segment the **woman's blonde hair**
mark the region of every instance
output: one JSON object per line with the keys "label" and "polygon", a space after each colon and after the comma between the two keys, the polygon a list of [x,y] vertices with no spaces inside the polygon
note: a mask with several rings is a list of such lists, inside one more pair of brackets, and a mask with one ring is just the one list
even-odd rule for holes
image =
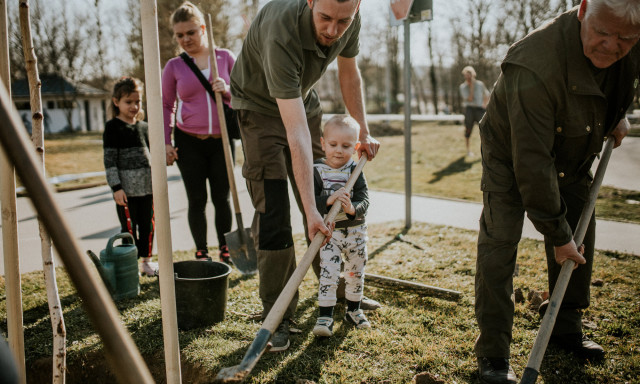
{"label": "woman's blonde hair", "polygon": [[185,1],[172,13],[171,18],[171,24],[174,25],[178,23],[183,22],[194,21],[200,25],[205,25],[205,21],[204,16],[200,10],[194,4],[189,1]]}

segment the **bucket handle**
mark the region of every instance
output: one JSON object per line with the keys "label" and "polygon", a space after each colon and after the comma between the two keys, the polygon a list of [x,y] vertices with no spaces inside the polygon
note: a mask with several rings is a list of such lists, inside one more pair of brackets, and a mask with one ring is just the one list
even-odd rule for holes
{"label": "bucket handle", "polygon": [[115,235],[109,239],[107,245],[106,250],[105,250],[107,254],[111,254],[111,250],[113,246],[114,241],[118,240],[119,239],[128,238],[130,239],[132,244],[135,244],[135,241],[133,237],[130,233],[126,232],[122,232],[120,233]]}

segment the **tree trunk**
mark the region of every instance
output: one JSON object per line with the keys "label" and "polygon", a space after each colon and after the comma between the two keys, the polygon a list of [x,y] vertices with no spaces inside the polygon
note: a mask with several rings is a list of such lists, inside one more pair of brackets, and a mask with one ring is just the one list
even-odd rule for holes
{"label": "tree trunk", "polygon": [[430,66],[429,75],[432,88],[432,100],[434,108],[434,113],[437,115],[439,111],[438,106],[438,84],[436,75],[435,70],[435,65],[433,57],[432,32],[432,25],[433,24],[429,23],[428,28],[428,45]]}
{"label": "tree trunk", "polygon": [[[64,383],[66,367],[66,331],[56,280],[55,266],[53,258],[51,240],[42,223],[39,219],[39,227],[44,274],[53,333],[53,383]],[[32,116],[32,140],[42,163],[42,171],[44,175],[44,142],[42,102],[40,92],[41,86],[37,66],[37,59],[32,42],[28,0],[20,0],[20,21],[23,49],[30,90],[30,101]]]}

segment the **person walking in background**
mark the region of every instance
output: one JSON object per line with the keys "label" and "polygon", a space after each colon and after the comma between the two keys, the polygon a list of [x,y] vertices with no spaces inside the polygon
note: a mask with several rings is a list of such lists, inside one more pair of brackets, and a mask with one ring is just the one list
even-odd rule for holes
{"label": "person walking in background", "polygon": [[470,149],[470,138],[474,124],[479,123],[485,113],[485,109],[489,99],[490,93],[482,81],[476,79],[476,73],[473,67],[467,65],[462,71],[465,81],[459,87],[461,97],[464,109],[465,139],[467,156],[473,156],[473,153]]}
{"label": "person walking in background", "polygon": [[369,205],[367,185],[363,172],[360,174],[354,185],[351,193],[347,193],[344,188],[356,164],[352,157],[356,150],[360,128],[354,119],[345,115],[336,115],[325,124],[321,143],[326,157],[315,161],[314,166],[314,187],[317,210],[325,216],[334,204],[342,204],[342,212],[335,218],[335,225],[331,239],[320,250],[320,269],[318,298],[319,306],[319,314],[313,332],[316,336],[328,337],[333,335],[333,313],[337,300],[336,293],[340,276],[341,265],[344,265],[346,309],[344,320],[359,329],[364,329],[372,327],[360,306],[363,295],[364,283],[364,272],[367,259],[367,227],[365,221],[365,216]]}
{"label": "person walking in background", "polygon": [[[230,191],[218,116],[214,98],[206,90],[185,60],[192,60],[204,76],[211,82],[213,91],[222,93],[223,102],[229,104],[231,96],[228,83],[231,70],[235,61],[234,55],[228,49],[214,48],[219,74],[217,79],[212,78],[212,64],[210,60],[210,49],[206,31],[204,17],[200,10],[190,2],[184,2],[171,16],[174,36],[180,47],[187,54],[168,60],[162,74],[163,113],[165,132],[166,158],[167,166],[177,162],[185,186],[188,202],[188,222],[196,247],[196,260],[210,260],[207,242],[207,222],[205,210],[208,198],[207,187],[208,182],[215,213],[215,225],[219,247],[219,257],[222,262],[231,263],[229,251],[224,234],[231,230],[232,220],[232,213],[229,199]],[[174,145],[172,145],[171,136],[173,130]],[[234,154],[234,145],[230,147]]]}
{"label": "person walking in background", "polygon": [[158,265],[152,261],[152,249],[155,225],[154,218],[150,160],[148,129],[147,123],[141,120],[144,116],[141,106],[143,87],[139,80],[131,77],[122,77],[114,86],[112,97],[113,118],[106,123],[103,135],[104,161],[107,181],[112,190],[121,227],[121,232],[128,232],[133,236],[140,261],[140,273],[151,276],[157,275]]}
{"label": "person walking in background", "polygon": [[[299,206],[304,213],[307,234],[311,239],[319,231],[329,238],[332,234],[330,226],[325,224],[315,205],[313,182],[313,160],[324,156],[320,143],[322,111],[317,93],[313,88],[331,62],[337,59],[339,81],[343,99],[347,110],[360,126],[358,153],[366,152],[370,160],[374,158],[380,143],[370,136],[365,114],[361,77],[356,60],[359,49],[360,17],[358,0],[272,0],[263,7],[251,24],[231,77],[232,105],[238,112],[245,159],[243,171],[256,213],[252,225],[252,231],[257,249],[260,297],[263,305],[262,318],[266,317],[295,269],[296,263],[291,224],[287,178],[291,181]],[[273,353],[289,348],[289,320],[295,313],[298,297],[296,292],[271,340]]]}
{"label": "person walking in background", "polygon": [[[516,383],[517,379],[509,363],[514,311],[513,294],[513,276],[525,212],[537,230],[544,235],[549,288],[552,294],[563,264],[568,258],[576,262],[549,341],[553,345],[592,361],[603,360],[604,349],[585,335],[582,329],[582,312],[590,306],[590,289],[595,240],[595,213],[591,216],[583,244],[574,244],[573,234],[587,200],[592,180],[590,170],[593,162],[600,152],[605,138],[613,136],[618,147],[630,128],[624,115],[634,99],[640,71],[640,3],[636,0],[582,0],[579,6],[559,16],[512,46],[503,61],[499,77],[479,128],[482,148],[482,185],[484,206],[480,220],[475,281],[475,312],[480,332],[475,347],[481,381],[485,383]],[[541,315],[546,310],[544,304],[540,309]]]}

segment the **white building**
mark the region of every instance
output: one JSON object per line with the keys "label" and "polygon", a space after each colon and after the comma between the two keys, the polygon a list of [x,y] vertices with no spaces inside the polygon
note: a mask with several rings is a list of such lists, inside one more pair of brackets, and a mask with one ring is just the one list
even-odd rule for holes
{"label": "white building", "polygon": [[[44,133],[52,133],[78,131],[103,131],[106,120],[106,111],[110,98],[109,92],[81,83],[72,84],[69,80],[57,75],[41,75],[41,92],[44,120]],[[31,114],[28,79],[20,79],[12,82],[12,97],[20,115],[29,132],[31,131]],[[67,112],[71,112],[71,127],[68,123]]]}

